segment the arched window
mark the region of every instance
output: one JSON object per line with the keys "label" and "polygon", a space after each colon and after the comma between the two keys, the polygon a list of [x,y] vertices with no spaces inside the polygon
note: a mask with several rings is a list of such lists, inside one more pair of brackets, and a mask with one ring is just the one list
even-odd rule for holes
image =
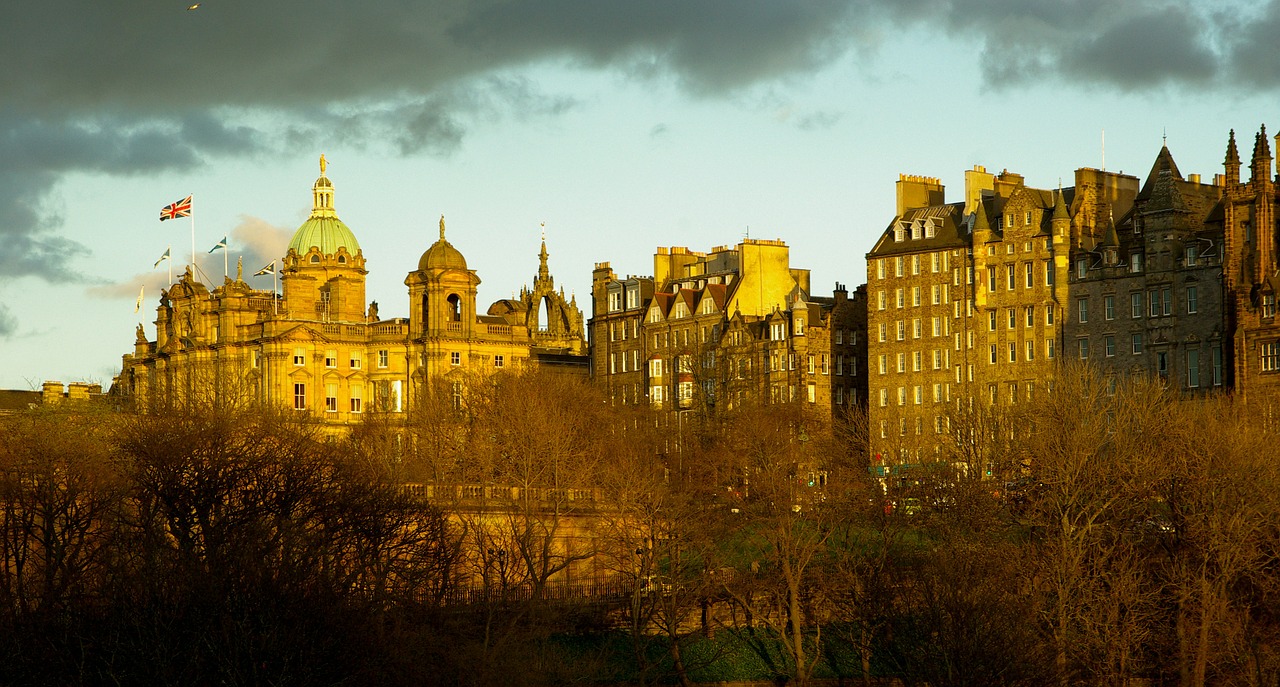
{"label": "arched window", "polygon": [[450,315],[449,320],[455,322],[460,321],[460,297],[456,294],[450,294],[447,299],[447,301],[450,307]]}
{"label": "arched window", "polygon": [[346,264],[347,260],[346,261],[346,256],[342,255],[338,255],[337,262],[340,264]]}
{"label": "arched window", "polygon": [[538,316],[537,331],[547,331],[550,317],[550,305],[549,298],[544,296],[539,303],[538,312]]}
{"label": "arched window", "polygon": [[312,255],[309,261],[313,264],[318,264],[320,261],[320,257],[317,255]]}

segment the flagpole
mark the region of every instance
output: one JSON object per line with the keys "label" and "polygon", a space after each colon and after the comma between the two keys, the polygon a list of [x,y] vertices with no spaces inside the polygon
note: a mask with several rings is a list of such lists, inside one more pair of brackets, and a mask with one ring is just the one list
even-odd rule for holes
{"label": "flagpole", "polygon": [[[229,277],[228,257],[229,249],[225,246],[223,247],[224,257],[224,280],[228,279]],[[225,238],[224,241],[225,244]]]}
{"label": "flagpole", "polygon": [[[195,277],[196,263],[196,253],[194,233],[194,203],[192,202],[191,206],[192,210],[189,215],[191,222],[191,240],[192,258],[191,265],[193,278]],[[193,194],[191,195],[193,202]]]}
{"label": "flagpole", "polygon": [[171,286],[173,283],[172,269],[173,261],[171,255],[171,243],[167,248],[166,252],[166,256],[168,264],[168,282]]}

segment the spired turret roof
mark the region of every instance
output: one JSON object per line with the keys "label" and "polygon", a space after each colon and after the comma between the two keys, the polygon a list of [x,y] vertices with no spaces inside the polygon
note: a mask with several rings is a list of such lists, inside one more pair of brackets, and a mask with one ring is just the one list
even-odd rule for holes
{"label": "spired turret roof", "polygon": [[312,246],[318,247],[321,254],[330,255],[337,253],[340,247],[344,247],[349,254],[354,255],[361,252],[360,246],[352,230],[337,217],[333,202],[334,190],[332,183],[325,175],[326,164],[323,154],[320,160],[321,175],[313,186],[313,209],[311,215],[294,233],[288,248],[299,254],[306,254]]}
{"label": "spired turret roof", "polygon": [[418,270],[441,269],[456,269],[467,270],[467,264],[464,256],[445,239],[445,219],[441,215],[440,224],[440,233],[439,240],[426,250],[419,259]]}

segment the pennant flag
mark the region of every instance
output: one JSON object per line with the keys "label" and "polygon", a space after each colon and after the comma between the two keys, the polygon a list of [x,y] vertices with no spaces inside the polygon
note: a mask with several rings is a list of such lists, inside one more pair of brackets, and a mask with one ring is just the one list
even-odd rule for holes
{"label": "pennant flag", "polygon": [[192,196],[190,195],[185,198],[175,202],[163,208],[160,213],[160,220],[163,221],[170,219],[175,219],[181,217],[190,217],[192,214]]}
{"label": "pennant flag", "polygon": [[145,286],[140,287],[140,291],[135,306],[135,314],[139,312],[143,302],[144,298],[144,294]]}
{"label": "pennant flag", "polygon": [[207,252],[212,253],[218,250],[227,248],[227,239],[225,235],[222,240]]}
{"label": "pennant flag", "polygon": [[273,261],[256,272],[254,276],[259,276],[269,274],[275,274],[275,261]]}
{"label": "pennant flag", "polygon": [[158,267],[158,265],[167,260],[171,258],[171,249],[167,248],[164,254],[154,263],[153,268]]}

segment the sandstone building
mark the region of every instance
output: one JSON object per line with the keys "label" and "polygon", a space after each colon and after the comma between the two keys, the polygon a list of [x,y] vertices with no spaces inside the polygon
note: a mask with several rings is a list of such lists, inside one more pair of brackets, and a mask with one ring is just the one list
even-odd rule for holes
{"label": "sandstone building", "polygon": [[427,381],[472,372],[490,372],[525,364],[546,365],[585,376],[587,359],[582,315],[573,299],[566,300],[549,273],[544,240],[533,285],[516,298],[497,301],[483,314],[476,310],[478,275],[445,236],[445,219],[440,219],[438,240],[431,244],[405,279],[409,298],[409,317],[384,319],[365,297],[366,262],[355,233],[337,217],[334,202],[334,187],[322,168],[312,189],[313,213],[295,232],[280,265],[282,293],[252,288],[241,274],[211,289],[196,279],[190,268],[160,296],[153,340],[140,324],[133,353],[123,356],[123,371],[114,382],[113,393],[130,397],[139,408],[196,402],[239,404],[264,403],[313,413],[334,424],[352,423],[370,411],[403,412]]}
{"label": "sandstone building", "polygon": [[589,325],[593,378],[618,404],[642,404],[673,413],[709,413],[747,402],[811,404],[827,417],[866,401],[865,292],[850,293],[839,284],[831,297],[811,296],[808,270],[790,267],[788,246],[780,240],[745,239],[735,247],[721,246],[705,254],[681,247],[659,248],[654,257],[654,276],[618,278],[607,262],[598,263],[593,273],[592,317]]}

